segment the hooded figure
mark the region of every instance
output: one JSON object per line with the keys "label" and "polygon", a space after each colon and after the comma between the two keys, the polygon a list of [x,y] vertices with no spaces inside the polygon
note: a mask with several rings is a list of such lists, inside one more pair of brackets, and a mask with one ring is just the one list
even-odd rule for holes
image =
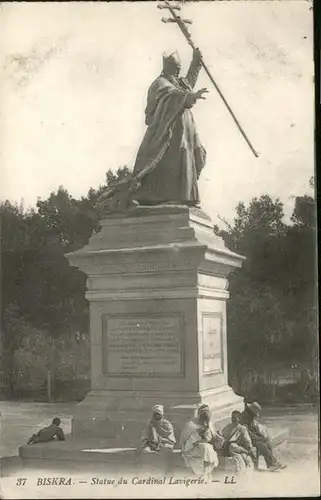
{"label": "hooded figure", "polygon": [[164,409],[162,405],[155,405],[152,409],[152,413],[149,422],[145,431],[142,438],[142,446],[144,451],[153,452],[159,452],[163,450],[170,451],[172,450],[174,446],[176,441],[172,424],[164,418]]}
{"label": "hooded figure", "polygon": [[215,430],[211,422],[211,413],[209,405],[205,404],[200,404],[197,409],[195,416],[185,426],[182,432],[180,440],[182,453],[184,459],[187,467],[191,468],[196,475],[202,476],[206,479],[210,479],[213,469],[218,466],[218,458],[214,446],[222,439]]}

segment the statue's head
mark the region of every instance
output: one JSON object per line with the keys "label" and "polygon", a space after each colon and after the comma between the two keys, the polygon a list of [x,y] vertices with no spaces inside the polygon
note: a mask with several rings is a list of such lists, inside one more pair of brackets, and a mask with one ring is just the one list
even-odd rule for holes
{"label": "statue's head", "polygon": [[175,52],[169,53],[164,53],[163,56],[163,69],[166,74],[171,75],[178,76],[180,72],[181,68],[181,62],[178,54],[175,50]]}

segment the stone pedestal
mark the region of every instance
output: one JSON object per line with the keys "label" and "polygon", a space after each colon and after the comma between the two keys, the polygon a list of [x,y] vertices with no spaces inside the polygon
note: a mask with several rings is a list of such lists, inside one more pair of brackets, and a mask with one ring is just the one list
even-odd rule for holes
{"label": "stone pedestal", "polygon": [[196,404],[202,401],[211,404],[215,421],[221,420],[234,409],[243,409],[243,402],[228,385],[226,327],[226,301],[229,297],[227,276],[237,267],[241,267],[244,258],[226,248],[222,239],[214,235],[213,226],[208,216],[199,209],[171,205],[152,207],[139,207],[124,215],[111,216],[101,221],[101,232],[92,236],[88,245],[80,250],[67,255],[70,264],[79,268],[87,275],[87,298],[90,304],[91,364],[91,390],[78,407],[73,423],[73,435],[85,434],[128,439],[138,437],[148,419],[152,405],[159,403],[164,405],[166,414],[175,425],[177,438],[183,424],[193,413]]}

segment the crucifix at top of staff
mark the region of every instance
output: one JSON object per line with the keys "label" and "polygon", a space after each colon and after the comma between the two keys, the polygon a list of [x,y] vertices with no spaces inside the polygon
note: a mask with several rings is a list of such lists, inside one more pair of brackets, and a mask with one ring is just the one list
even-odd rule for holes
{"label": "crucifix at top of staff", "polygon": [[[181,6],[176,3],[170,2],[165,0],[160,4],[158,6],[159,9],[167,9],[172,16],[171,18],[162,18],[163,23],[175,23],[180,29],[187,40],[188,44],[196,51],[196,46],[192,40],[191,35],[188,30],[186,24],[192,24],[191,20],[182,18],[175,12],[181,10]],[[242,135],[245,140],[250,148],[255,157],[259,156],[248,138],[239,121],[235,115],[209,70],[202,57],[201,62],[202,66],[224,103],[229,112]]]}

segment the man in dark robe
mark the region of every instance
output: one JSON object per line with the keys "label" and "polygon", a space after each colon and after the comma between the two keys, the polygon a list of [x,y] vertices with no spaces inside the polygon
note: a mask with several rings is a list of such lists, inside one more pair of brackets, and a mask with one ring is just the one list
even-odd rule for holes
{"label": "man in dark robe", "polygon": [[193,58],[187,74],[185,78],[179,76],[181,65],[177,52],[163,56],[163,70],[161,74],[151,85],[148,92],[145,114],[145,122],[147,129],[136,158],[132,176],[107,190],[101,195],[100,204],[108,210],[126,209],[131,201],[143,205],[152,205],[164,203],[174,203],[195,206],[200,202],[197,182],[206,160],[206,152],[199,139],[191,110],[198,99],[203,99],[207,89],[203,88],[198,91],[193,92],[201,66],[201,53],[197,48],[193,54]]}
{"label": "man in dark robe", "polygon": [[28,444],[46,443],[55,440],[56,438],[60,441],[65,441],[65,436],[63,430],[60,426],[61,421],[57,416],[49,426],[45,427],[36,433],[32,435],[28,442]]}
{"label": "man in dark robe", "polygon": [[256,469],[258,466],[258,459],[261,454],[264,457],[268,470],[272,472],[277,471],[286,467],[286,465],[280,463],[275,456],[273,451],[272,444],[265,425],[258,422],[261,412],[261,406],[256,402],[245,404],[245,408],[241,416],[241,423],[247,427],[253,446],[257,449]]}
{"label": "man in dark robe", "polygon": [[222,454],[225,456],[229,456],[233,458],[236,465],[237,472],[239,473],[245,471],[243,470],[253,468],[256,458],[255,449],[252,444],[249,432],[246,426],[240,423],[241,417],[241,413],[238,411],[233,411],[231,417],[231,422],[222,429],[222,434],[225,440],[223,445]]}

